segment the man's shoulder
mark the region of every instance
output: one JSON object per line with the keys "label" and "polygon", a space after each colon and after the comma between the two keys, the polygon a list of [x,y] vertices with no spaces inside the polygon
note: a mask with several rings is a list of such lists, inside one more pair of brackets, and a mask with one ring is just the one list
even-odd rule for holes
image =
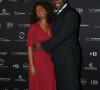
{"label": "man's shoulder", "polygon": [[78,14],[78,13],[74,8],[70,7],[69,8],[69,9],[64,12],[63,13],[62,15],[64,16],[73,15],[77,16]]}

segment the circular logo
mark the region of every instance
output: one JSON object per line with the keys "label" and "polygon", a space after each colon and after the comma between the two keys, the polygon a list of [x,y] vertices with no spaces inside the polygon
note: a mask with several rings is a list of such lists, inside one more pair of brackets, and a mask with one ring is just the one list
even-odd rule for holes
{"label": "circular logo", "polygon": [[86,85],[87,81],[86,83],[86,79],[83,78],[79,80],[81,80],[81,85]]}
{"label": "circular logo", "polygon": [[28,70],[29,66],[28,63],[24,63],[23,66],[24,69],[27,70]]}
{"label": "circular logo", "polygon": [[4,60],[2,59],[0,59],[0,65],[4,65]]}
{"label": "circular logo", "polygon": [[93,63],[90,63],[89,66],[90,67],[92,68],[93,67]]}
{"label": "circular logo", "polygon": [[19,79],[22,79],[22,75],[19,75]]}
{"label": "circular logo", "polygon": [[20,39],[24,39],[25,35],[25,33],[24,32],[20,32],[18,36],[19,36]]}
{"label": "circular logo", "polygon": [[2,12],[5,13],[6,13],[6,9],[3,9]]}
{"label": "circular logo", "polygon": [[89,37],[85,37],[86,42],[87,41],[91,41],[91,38]]}

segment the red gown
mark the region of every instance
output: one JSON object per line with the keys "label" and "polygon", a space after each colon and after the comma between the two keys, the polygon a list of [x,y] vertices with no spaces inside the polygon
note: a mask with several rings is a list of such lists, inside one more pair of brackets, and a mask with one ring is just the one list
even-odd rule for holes
{"label": "red gown", "polygon": [[[36,71],[37,72],[35,77],[31,75],[30,70],[30,64],[29,67],[29,90],[56,90],[56,83],[54,70],[54,66],[51,60],[51,54],[48,54],[43,50],[39,51],[33,51],[33,61]],[[52,39],[51,29],[48,36],[43,30],[38,22],[37,22],[31,26],[28,32],[27,41],[26,45],[32,47],[34,46],[35,41],[42,43],[50,39],[51,37]]]}

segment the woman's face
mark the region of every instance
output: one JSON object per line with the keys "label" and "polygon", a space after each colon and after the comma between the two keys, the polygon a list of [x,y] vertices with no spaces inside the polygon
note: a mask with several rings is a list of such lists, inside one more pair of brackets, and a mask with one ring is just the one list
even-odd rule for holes
{"label": "woman's face", "polygon": [[37,5],[36,7],[36,11],[37,17],[41,18],[39,19],[46,17],[47,17],[47,13],[45,9],[40,5]]}

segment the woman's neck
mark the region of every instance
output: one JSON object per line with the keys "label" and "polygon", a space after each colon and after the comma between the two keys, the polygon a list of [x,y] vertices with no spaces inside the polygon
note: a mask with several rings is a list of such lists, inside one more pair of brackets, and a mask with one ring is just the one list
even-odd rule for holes
{"label": "woman's neck", "polygon": [[42,25],[47,25],[48,24],[47,19],[42,19],[38,22]]}

